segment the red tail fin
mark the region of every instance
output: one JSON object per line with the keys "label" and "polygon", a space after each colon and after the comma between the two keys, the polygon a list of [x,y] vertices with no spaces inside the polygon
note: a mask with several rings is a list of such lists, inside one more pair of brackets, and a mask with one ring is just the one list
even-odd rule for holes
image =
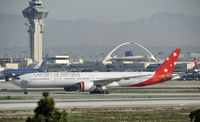
{"label": "red tail fin", "polygon": [[195,69],[199,69],[198,63],[196,58],[194,57]]}
{"label": "red tail fin", "polygon": [[170,55],[164,62],[156,71],[155,74],[158,75],[166,75],[164,76],[168,75],[172,75],[174,70],[174,68],[176,64],[176,62],[180,53],[181,49],[175,49]]}
{"label": "red tail fin", "polygon": [[181,49],[175,49],[171,54],[157,70],[156,70],[154,75],[149,79],[143,82],[133,85],[130,86],[137,86],[137,87],[141,86],[145,86],[154,84],[159,83],[166,81],[171,80],[175,65],[176,65],[176,62],[180,53]]}

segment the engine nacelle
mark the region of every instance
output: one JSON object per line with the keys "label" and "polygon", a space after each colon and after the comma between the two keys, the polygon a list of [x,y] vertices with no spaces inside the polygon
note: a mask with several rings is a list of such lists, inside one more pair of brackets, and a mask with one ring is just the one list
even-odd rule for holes
{"label": "engine nacelle", "polygon": [[79,83],[78,84],[64,87],[64,90],[67,91],[78,91],[83,92],[92,91],[96,88],[96,84],[95,86],[93,82],[85,82],[83,81]]}
{"label": "engine nacelle", "polygon": [[92,91],[96,88],[96,84],[95,86],[94,82],[86,82],[82,81],[81,83],[80,81],[80,87],[79,91],[83,92],[86,91]]}
{"label": "engine nacelle", "polygon": [[78,91],[79,89],[79,85],[78,84],[76,85],[68,86],[64,87],[64,90],[67,91]]}
{"label": "engine nacelle", "polygon": [[5,77],[5,81],[8,82],[8,81],[12,81],[13,77],[11,76],[6,75]]}

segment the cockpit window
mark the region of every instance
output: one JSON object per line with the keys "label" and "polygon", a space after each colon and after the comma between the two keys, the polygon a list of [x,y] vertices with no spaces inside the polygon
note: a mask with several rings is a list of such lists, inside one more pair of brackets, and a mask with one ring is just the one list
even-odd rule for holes
{"label": "cockpit window", "polygon": [[20,80],[20,78],[18,77],[16,77],[14,78]]}

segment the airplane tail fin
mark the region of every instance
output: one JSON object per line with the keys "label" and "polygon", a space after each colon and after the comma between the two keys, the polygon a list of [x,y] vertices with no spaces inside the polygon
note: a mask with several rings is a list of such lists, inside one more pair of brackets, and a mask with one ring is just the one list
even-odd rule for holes
{"label": "airplane tail fin", "polygon": [[158,69],[157,69],[155,73],[156,75],[171,76],[173,73],[176,63],[176,62],[178,59],[181,49],[178,48],[174,50],[170,55],[163,63],[163,65],[162,63]]}
{"label": "airplane tail fin", "polygon": [[40,62],[33,68],[37,70],[41,68],[42,65],[45,65],[47,60],[48,60],[48,55],[46,55],[45,58],[40,61]]}
{"label": "airplane tail fin", "polygon": [[34,68],[34,69],[38,70],[41,66],[43,62],[43,59],[37,64],[36,65]]}
{"label": "airplane tail fin", "polygon": [[178,57],[180,53],[181,49],[175,49],[170,55],[160,66],[155,72],[155,74],[149,79],[145,81],[138,84],[132,85],[133,86],[137,86],[137,87],[141,86],[145,86],[159,83],[164,82],[170,80],[177,75],[173,75],[174,67],[175,69],[176,62],[178,59]]}
{"label": "airplane tail fin", "polygon": [[198,63],[196,58],[194,57],[195,69],[199,69]]}

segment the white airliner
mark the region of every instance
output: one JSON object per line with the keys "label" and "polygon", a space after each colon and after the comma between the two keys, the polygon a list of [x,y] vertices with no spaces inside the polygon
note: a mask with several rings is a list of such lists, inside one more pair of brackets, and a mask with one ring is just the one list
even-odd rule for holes
{"label": "white airliner", "polygon": [[91,93],[108,93],[107,89],[114,87],[137,87],[150,85],[159,83],[164,82],[170,80],[175,76],[173,73],[174,68],[176,64],[176,62],[180,53],[181,49],[175,49],[171,54],[164,62],[155,72],[43,72],[31,73],[25,74],[15,78],[12,82],[13,83],[23,88],[24,89],[24,93],[27,94],[27,92],[26,88],[59,88],[57,87],[63,88],[67,91],[76,91],[78,90],[84,92],[84,91],[88,91]]}

